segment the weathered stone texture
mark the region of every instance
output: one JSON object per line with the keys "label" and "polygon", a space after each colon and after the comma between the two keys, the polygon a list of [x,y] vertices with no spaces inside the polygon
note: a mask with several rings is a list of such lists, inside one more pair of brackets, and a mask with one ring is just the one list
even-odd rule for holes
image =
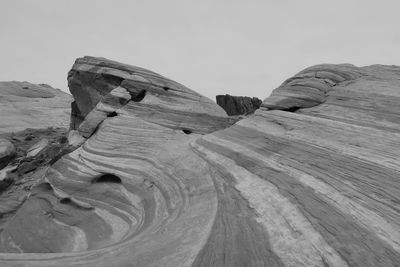
{"label": "weathered stone texture", "polygon": [[29,197],[7,223],[0,234],[0,263],[7,266],[311,266],[397,266],[400,261],[400,143],[400,67],[376,65],[362,68],[349,65],[320,65],[309,68],[287,80],[268,97],[254,114],[237,122],[227,116],[219,106],[182,85],[152,72],[101,58],[86,57],[77,60],[69,75],[70,88],[80,115],[73,118],[69,142],[77,149],[64,156],[43,173],[43,180],[35,186]]}
{"label": "weathered stone texture", "polygon": [[0,125],[0,134],[21,131],[27,128],[67,127],[68,127],[70,114],[70,105],[72,97],[58,89],[55,89],[48,85],[44,84],[35,84],[24,82],[10,81],[12,82],[0,82],[0,114],[1,118]]}

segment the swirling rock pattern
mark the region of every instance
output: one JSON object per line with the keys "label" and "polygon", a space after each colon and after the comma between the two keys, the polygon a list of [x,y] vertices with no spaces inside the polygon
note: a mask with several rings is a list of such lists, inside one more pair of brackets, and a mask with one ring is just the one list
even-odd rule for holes
{"label": "swirling rock pattern", "polygon": [[321,65],[309,68],[287,81],[272,94],[254,114],[237,122],[228,117],[216,104],[179,84],[152,72],[100,58],[85,57],[77,60],[69,74],[69,84],[75,99],[75,112],[72,116],[71,128],[73,132],[75,150],[64,156],[44,172],[42,180],[0,233],[0,263],[9,266],[256,266],[397,266],[400,261],[400,230],[399,135],[400,68],[391,66],[373,66],[361,68],[349,65]]}

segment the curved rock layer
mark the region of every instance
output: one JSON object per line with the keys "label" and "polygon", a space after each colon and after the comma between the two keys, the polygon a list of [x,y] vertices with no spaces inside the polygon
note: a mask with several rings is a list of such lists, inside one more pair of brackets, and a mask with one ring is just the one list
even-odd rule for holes
{"label": "curved rock layer", "polygon": [[11,82],[0,82],[0,111],[1,121],[0,134],[21,131],[27,128],[68,127],[70,115],[71,96],[46,84],[34,84],[26,82],[9,81]]}
{"label": "curved rock layer", "polygon": [[[48,169],[29,197],[0,233],[0,264],[10,266],[274,266],[397,266],[400,261],[400,230],[399,135],[400,68],[385,66],[356,67],[348,65],[321,65],[310,68],[286,82],[264,101],[263,107],[247,118],[235,123],[214,103],[183,86],[152,72],[99,58],[86,57],[77,60],[69,75],[69,83],[75,99],[76,112],[72,116],[70,143],[77,149],[63,157]],[[296,80],[304,85],[294,85]]]}

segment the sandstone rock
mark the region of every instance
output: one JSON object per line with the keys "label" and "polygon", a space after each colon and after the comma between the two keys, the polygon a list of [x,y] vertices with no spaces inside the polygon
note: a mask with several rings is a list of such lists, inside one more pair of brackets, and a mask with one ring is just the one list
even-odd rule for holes
{"label": "sandstone rock", "polygon": [[236,115],[247,115],[252,113],[259,108],[262,102],[261,100],[256,97],[250,98],[251,97],[236,96],[232,96],[227,94],[225,95],[218,95],[216,96],[216,100],[217,104],[223,108],[229,116]]}
{"label": "sandstone rock", "polygon": [[[71,117],[71,129],[78,129],[81,122],[95,107],[99,103],[100,99],[119,87],[122,93],[125,89],[131,95],[131,102],[122,110],[127,110],[136,116],[172,129],[187,129],[199,133],[211,132],[231,124],[232,119],[227,119],[224,111],[213,102],[182,85],[148,70],[100,58],[86,57],[77,59],[68,75],[69,88],[75,99],[76,110],[72,113],[81,115]],[[108,101],[117,109],[123,104],[118,103],[118,97],[110,97]]]}
{"label": "sandstone rock", "polygon": [[[0,230],[7,222],[7,218],[14,215],[18,208],[29,194],[33,184],[37,183],[43,176],[43,172],[56,157],[62,154],[67,141],[65,128],[56,128],[34,129],[29,128],[19,132],[4,134],[1,135],[8,140],[14,145],[16,152],[13,158],[6,167],[0,170],[0,212],[2,216],[0,219]],[[48,140],[49,145],[31,157],[26,157],[28,149],[44,139]]]}
{"label": "sandstone rock", "polygon": [[[348,65],[319,65],[305,70],[287,81],[267,98],[254,116],[240,121],[232,127],[205,136],[197,140],[194,147],[209,163],[214,165],[222,175],[221,183],[231,183],[256,214],[255,219],[261,225],[266,236],[260,235],[251,240],[238,238],[244,234],[230,229],[230,241],[223,242],[219,235],[227,219],[226,210],[238,204],[231,199],[223,202],[219,211],[223,214],[214,224],[208,243],[203,246],[204,256],[195,262],[201,266],[233,264],[243,259],[235,255],[227,261],[219,255],[228,254],[239,244],[232,240],[237,240],[252,252],[253,257],[246,257],[245,263],[268,262],[263,256],[268,253],[257,254],[254,242],[263,240],[270,245],[271,261],[288,266],[396,266],[400,260],[400,220],[399,203],[400,189],[398,180],[400,148],[399,142],[400,110],[398,105],[400,98],[400,67],[388,66],[373,66],[360,68]],[[297,108],[296,113],[284,111],[292,108]],[[226,199],[226,189],[219,198]]]}
{"label": "sandstone rock", "polygon": [[362,69],[349,64],[335,65],[327,65],[318,65],[305,69],[293,77],[287,80],[279,87],[273,91],[271,95],[263,102],[262,106],[270,109],[291,110],[316,106],[324,102],[326,97],[334,86],[340,83],[351,82],[363,76],[369,75]]}
{"label": "sandstone rock", "polygon": [[31,147],[27,150],[26,158],[27,157],[33,157],[37,155],[45,149],[49,144],[49,140],[47,139],[41,139],[40,141],[36,143]]}
{"label": "sandstone rock", "polygon": [[[361,68],[350,65],[320,65],[309,68],[287,81],[266,99],[254,115],[236,122],[230,118],[214,103],[183,86],[152,72],[104,59],[87,57],[77,60],[68,78],[81,117],[72,117],[74,130],[69,139],[80,147],[64,156],[43,173],[43,181],[38,184],[16,214],[9,218],[0,234],[0,264],[7,266],[35,265],[42,266],[397,266],[400,261],[400,188],[399,177],[400,135],[400,67],[375,65]],[[79,137],[75,143],[73,134]]]}
{"label": "sandstone rock", "polygon": [[70,130],[68,133],[68,143],[69,145],[74,147],[78,147],[83,144],[86,140],[79,132],[80,131],[74,130]]}
{"label": "sandstone rock", "polygon": [[5,139],[0,138],[0,169],[1,169],[8,165],[8,164],[12,159],[15,156],[16,150],[13,144],[9,141]]}
{"label": "sandstone rock", "polygon": [[0,126],[0,134],[21,131],[27,128],[44,128],[52,126],[55,127],[68,127],[70,114],[70,110],[71,96],[46,84],[33,84],[25,82],[10,81],[12,82],[0,82],[0,111],[1,117]]}

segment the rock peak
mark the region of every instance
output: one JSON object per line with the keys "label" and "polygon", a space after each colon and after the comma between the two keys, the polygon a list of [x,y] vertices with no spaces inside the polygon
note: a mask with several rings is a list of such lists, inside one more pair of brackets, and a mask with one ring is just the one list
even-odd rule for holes
{"label": "rock peak", "polygon": [[216,96],[216,100],[217,104],[221,106],[227,113],[229,116],[236,115],[247,115],[253,113],[254,113],[255,110],[259,108],[262,102],[261,100],[256,97],[250,98],[252,97],[240,96],[232,96],[227,94],[225,95],[218,95]]}

